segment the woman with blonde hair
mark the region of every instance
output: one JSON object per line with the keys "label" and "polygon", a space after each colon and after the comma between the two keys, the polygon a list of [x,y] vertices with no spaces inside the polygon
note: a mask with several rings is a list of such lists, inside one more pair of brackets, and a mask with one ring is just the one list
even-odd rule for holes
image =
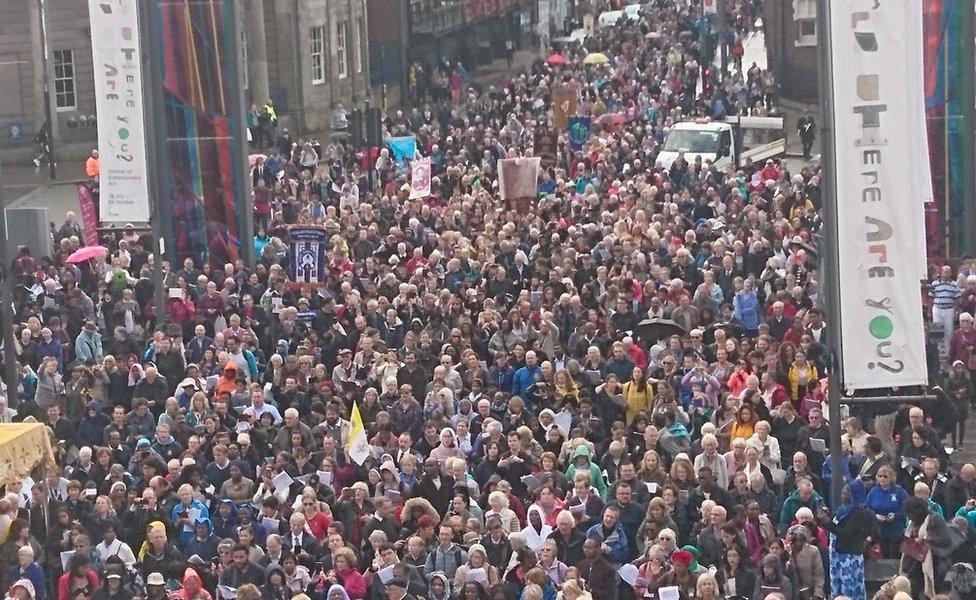
{"label": "woman with blonde hair", "polygon": [[562,586],[560,590],[557,594],[557,600],[592,600],[592,595],[587,591],[582,588],[576,579],[568,579]]}
{"label": "woman with blonde hair", "polygon": [[496,515],[501,519],[502,523],[503,529],[511,533],[520,532],[521,528],[517,515],[509,506],[509,499],[505,493],[497,490],[490,493],[488,497],[489,510],[485,511],[484,516],[484,521],[487,522],[489,518]]}
{"label": "woman with blonde hair", "polygon": [[[650,449],[644,453],[637,475],[638,480],[645,484],[652,483],[656,484],[659,488],[665,485],[668,480],[668,475],[665,471],[661,462],[660,457],[656,450]],[[651,491],[652,495],[660,491]]]}
{"label": "woman with blonde hair", "polygon": [[713,573],[706,572],[699,575],[696,582],[696,591],[698,600],[720,600],[718,585]]}
{"label": "woman with blonde hair", "polygon": [[578,398],[579,394],[579,390],[578,386],[566,369],[555,372],[554,378],[555,394],[557,401],[561,401],[568,397]]}

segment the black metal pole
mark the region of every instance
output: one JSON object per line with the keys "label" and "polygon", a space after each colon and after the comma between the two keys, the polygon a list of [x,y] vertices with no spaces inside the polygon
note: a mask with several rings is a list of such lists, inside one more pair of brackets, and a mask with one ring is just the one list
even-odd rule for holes
{"label": "black metal pole", "polygon": [[3,379],[7,386],[7,400],[9,408],[17,408],[19,404],[18,390],[19,382],[19,373],[16,362],[15,349],[16,345],[13,329],[14,316],[13,309],[13,286],[10,257],[8,253],[8,243],[6,215],[6,201],[2,186],[2,176],[0,176],[0,230],[4,235],[5,239],[0,242],[0,288],[0,325],[3,329],[2,337],[4,350],[3,355]]}
{"label": "black metal pole", "polygon": [[835,510],[839,503],[840,493],[843,486],[843,468],[840,415],[842,390],[842,355],[840,351],[841,324],[840,289],[838,266],[837,243],[839,236],[835,177],[833,95],[832,77],[833,71],[830,26],[830,0],[819,0],[817,10],[819,91],[821,110],[821,130],[823,182],[822,196],[823,200],[825,229],[824,244],[824,272],[820,278],[824,283],[824,308],[827,316],[828,340],[831,355],[828,394],[830,463],[831,469],[830,504]]}

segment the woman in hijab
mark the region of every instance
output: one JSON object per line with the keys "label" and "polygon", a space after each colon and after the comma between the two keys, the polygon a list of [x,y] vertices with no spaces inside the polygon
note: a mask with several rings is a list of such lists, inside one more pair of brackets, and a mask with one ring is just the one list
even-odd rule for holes
{"label": "woman in hijab", "polygon": [[522,533],[525,537],[529,548],[537,553],[541,547],[543,542],[547,539],[553,530],[551,526],[547,524],[541,509],[535,505],[531,505],[527,512],[527,523],[526,527],[522,529]]}
{"label": "woman in hijab", "polygon": [[825,509],[821,509],[819,523],[829,533],[830,555],[830,593],[835,596],[842,595],[848,596],[853,600],[866,600],[866,593],[864,577],[864,557],[865,547],[869,539],[877,539],[879,535],[877,521],[871,511],[865,506],[866,494],[862,480],[858,479],[845,486],[841,491],[841,503],[832,517]]}
{"label": "woman in hijab", "polygon": [[431,574],[429,577],[427,600],[451,600],[451,582],[444,572],[438,571]]}

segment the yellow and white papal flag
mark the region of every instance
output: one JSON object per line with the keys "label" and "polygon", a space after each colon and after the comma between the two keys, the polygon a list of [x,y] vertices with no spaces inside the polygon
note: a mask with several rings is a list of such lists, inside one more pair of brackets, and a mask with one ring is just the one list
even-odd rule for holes
{"label": "yellow and white papal flag", "polygon": [[347,450],[350,458],[361,467],[370,454],[370,447],[368,443],[364,426],[360,412],[358,408],[358,403],[354,402],[351,417],[351,431],[347,445]]}

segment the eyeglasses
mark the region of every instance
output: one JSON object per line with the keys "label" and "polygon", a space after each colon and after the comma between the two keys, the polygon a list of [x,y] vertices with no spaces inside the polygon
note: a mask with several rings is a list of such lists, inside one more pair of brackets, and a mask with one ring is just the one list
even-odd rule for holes
{"label": "eyeglasses", "polygon": [[313,502],[303,502],[303,505],[306,506],[313,506],[316,504]]}

